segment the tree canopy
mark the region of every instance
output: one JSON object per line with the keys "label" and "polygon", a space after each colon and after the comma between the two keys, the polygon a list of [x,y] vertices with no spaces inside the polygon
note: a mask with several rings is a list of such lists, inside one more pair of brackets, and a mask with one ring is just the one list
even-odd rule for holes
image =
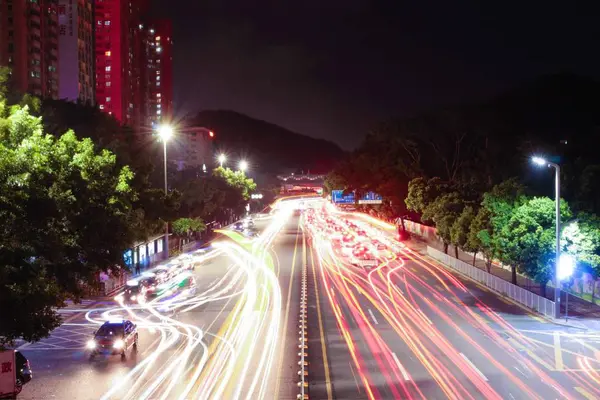
{"label": "tree canopy", "polygon": [[61,322],[54,308],[62,306],[66,299],[78,300],[83,294],[86,286],[95,286],[99,272],[110,270],[118,274],[123,263],[123,253],[135,238],[132,221],[139,220],[133,205],[140,198],[131,185],[134,175],[130,168],[117,164],[116,155],[107,150],[98,150],[90,139],[78,139],[72,130],[57,137],[45,134],[41,119],[31,115],[27,106],[8,105],[5,98],[0,98],[0,226],[2,230],[0,249],[0,347],[20,337],[26,340],[37,340],[45,336]]}
{"label": "tree canopy", "polygon": [[228,168],[218,167],[213,172],[214,176],[222,179],[230,186],[234,188],[240,192],[243,200],[248,200],[250,197],[252,191],[256,190],[256,185],[252,179],[247,177],[243,171],[234,171]]}

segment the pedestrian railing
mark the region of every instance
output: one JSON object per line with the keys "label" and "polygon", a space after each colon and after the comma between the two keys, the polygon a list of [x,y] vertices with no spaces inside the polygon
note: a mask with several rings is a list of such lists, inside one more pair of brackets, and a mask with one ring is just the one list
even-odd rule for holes
{"label": "pedestrian railing", "polygon": [[555,303],[552,301],[504,280],[481,269],[453,257],[427,245],[427,254],[445,265],[482,284],[487,287],[516,302],[523,305],[536,312],[550,318],[554,318]]}

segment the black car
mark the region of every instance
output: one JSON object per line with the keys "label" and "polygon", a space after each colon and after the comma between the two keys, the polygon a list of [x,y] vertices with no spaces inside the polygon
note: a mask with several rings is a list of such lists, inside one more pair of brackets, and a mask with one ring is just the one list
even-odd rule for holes
{"label": "black car", "polygon": [[244,228],[244,224],[240,221],[239,221],[235,223],[233,227],[235,231],[242,231]]}
{"label": "black car", "polygon": [[146,287],[142,283],[137,281],[128,282],[122,295],[123,301],[126,303],[136,303],[142,301],[140,300],[145,300],[146,294]]}
{"label": "black car", "polygon": [[31,381],[33,375],[31,367],[29,362],[25,356],[19,351],[15,349],[16,378],[16,394],[19,394],[21,392],[23,385]]}
{"label": "black car", "polygon": [[90,359],[99,354],[108,355],[115,355],[120,354],[122,359],[126,359],[126,355],[129,350],[137,352],[138,348],[138,335],[137,326],[129,320],[120,320],[116,321],[107,321],[94,333],[94,338],[87,343],[88,350],[91,350]]}

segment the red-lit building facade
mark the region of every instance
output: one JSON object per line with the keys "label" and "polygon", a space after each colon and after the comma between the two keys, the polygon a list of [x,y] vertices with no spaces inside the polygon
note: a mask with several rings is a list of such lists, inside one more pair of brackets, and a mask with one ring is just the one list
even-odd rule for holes
{"label": "red-lit building facade", "polygon": [[139,100],[136,96],[140,89],[141,80],[139,76],[138,66],[144,56],[140,51],[141,30],[143,26],[142,19],[147,10],[148,4],[147,0],[96,0],[95,5],[95,56],[96,78],[96,102],[99,108],[112,115],[121,122],[135,127],[140,124],[137,120]]}
{"label": "red-lit building facade", "polygon": [[148,0],[97,0],[95,9],[96,101],[100,109],[112,115],[121,122],[130,126],[139,132],[151,132],[155,125],[170,118],[172,113],[172,26],[169,20],[148,21],[146,17],[148,6]]}
{"label": "red-lit building facade", "polygon": [[28,92],[41,97],[58,98],[59,90],[58,59],[59,54],[58,43],[59,32],[58,27],[58,0],[1,0],[0,5],[0,65],[11,67],[11,83],[13,89],[24,93]]}

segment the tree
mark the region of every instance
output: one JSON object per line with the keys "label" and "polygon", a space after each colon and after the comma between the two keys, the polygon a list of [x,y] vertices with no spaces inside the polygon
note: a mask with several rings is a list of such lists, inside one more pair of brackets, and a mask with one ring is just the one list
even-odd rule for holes
{"label": "tree", "polygon": [[326,176],[324,180],[324,185],[325,193],[330,194],[334,190],[342,190],[349,186],[346,177],[343,176],[340,170],[342,169],[339,165],[337,168],[329,172]]}
{"label": "tree", "polygon": [[0,347],[21,337],[27,341],[37,340],[48,335],[61,321],[55,309],[64,305],[66,299],[80,300],[87,286],[95,286],[99,272],[107,270],[119,275],[123,261],[123,253],[134,240],[135,234],[129,223],[134,218],[132,204],[138,198],[130,183],[135,176],[129,167],[118,165],[114,154],[107,150],[97,150],[90,139],[79,140],[71,130],[57,138],[44,134],[41,119],[31,116],[27,107],[16,106],[8,107],[5,98],[0,99]]}
{"label": "tree", "polygon": [[[469,246],[479,249],[485,257],[487,269],[490,273],[493,260],[500,258],[503,249],[497,234],[507,223],[515,208],[523,201],[524,197],[525,187],[519,183],[516,178],[511,178],[496,185],[488,192],[484,194],[480,209],[473,221],[470,229],[469,238]],[[516,284],[516,265],[511,265],[513,283]]]}
{"label": "tree", "polygon": [[247,177],[243,171],[234,171],[228,168],[219,167],[213,170],[213,175],[223,179],[227,184],[236,189],[240,191],[243,200],[248,200],[252,191],[256,190],[256,185],[252,179]]}
{"label": "tree", "polygon": [[209,220],[214,216],[218,209],[224,205],[226,198],[226,194],[223,183],[221,179],[210,176],[192,179],[181,182],[176,182],[177,189],[182,193],[179,214],[181,217],[200,218],[204,220]]}
{"label": "tree", "polygon": [[473,206],[468,205],[464,207],[461,213],[455,221],[450,230],[450,239],[455,248],[460,248],[465,251],[474,253],[474,259],[479,248],[469,246],[473,243],[469,242],[469,237],[471,225],[476,214]]}
{"label": "tree", "polygon": [[206,226],[203,220],[199,218],[180,218],[173,221],[172,225],[173,233],[179,237],[179,245],[180,251],[182,246],[182,237],[189,237],[194,234],[203,232],[206,230]]}
{"label": "tree", "polygon": [[489,274],[491,271],[492,260],[498,255],[496,253],[497,247],[493,245],[491,236],[492,228],[490,220],[490,211],[484,207],[480,207],[474,216],[470,224],[465,247],[473,252],[473,265],[475,265],[477,253],[480,252],[483,254],[487,271]]}
{"label": "tree", "polygon": [[[439,236],[443,243],[444,247],[444,252],[447,253],[448,245],[452,243],[451,229],[455,223],[465,206],[464,201],[458,191],[439,195],[423,212],[423,214],[427,219],[431,219],[435,223],[437,235]],[[458,248],[455,246],[455,255],[458,259]]]}
{"label": "tree", "polygon": [[592,286],[592,302],[595,294],[595,280],[600,274],[600,218],[595,215],[582,212],[577,215],[577,219],[566,225],[562,233],[562,251],[574,255],[576,258],[578,266],[581,270],[591,273],[594,278]]}
{"label": "tree", "polygon": [[[495,232],[498,242],[502,249],[500,256],[501,261],[513,267],[513,283],[516,283],[516,269],[539,282],[541,286],[542,295],[545,295],[546,283],[552,278],[555,254],[554,250],[555,230],[555,205],[553,200],[546,197],[534,197],[524,201],[515,208],[504,225]],[[565,201],[561,199],[561,219],[566,222],[571,216],[570,208]]]}
{"label": "tree", "polygon": [[408,192],[405,199],[405,203],[408,209],[421,214],[421,219],[426,222],[431,221],[433,216],[431,212],[428,212],[430,206],[440,195],[446,191],[446,187],[439,178],[426,179],[421,177],[410,181],[408,185]]}

